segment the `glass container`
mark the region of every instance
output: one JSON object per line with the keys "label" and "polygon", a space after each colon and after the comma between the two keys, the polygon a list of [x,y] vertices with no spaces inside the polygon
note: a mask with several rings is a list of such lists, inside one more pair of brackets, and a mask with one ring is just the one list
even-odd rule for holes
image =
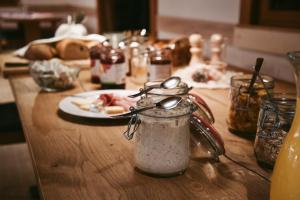
{"label": "glass container", "polygon": [[161,49],[154,51],[150,56],[150,63],[148,71],[149,81],[153,81],[158,80],[165,79],[171,76],[172,69],[172,65],[171,54],[170,50],[166,49]]}
{"label": "glass container", "polygon": [[257,128],[257,124],[258,116],[260,108],[261,97],[267,94],[264,87],[265,86],[271,94],[274,87],[274,82],[272,78],[267,76],[262,76],[263,81],[264,85],[258,77],[253,87],[253,92],[250,94],[248,91],[249,86],[252,75],[236,75],[231,78],[230,99],[229,114],[228,112],[227,122],[229,130],[233,133],[248,137],[255,137],[256,132]]}
{"label": "glass container", "polygon": [[262,101],[259,115],[257,132],[254,147],[256,158],[259,164],[268,168],[273,168],[274,164],[282,144],[291,126],[294,117],[296,105],[296,100],[295,95],[291,94],[275,93],[271,97],[267,96],[262,97]]}
{"label": "glass container", "polygon": [[[139,118],[141,123],[136,133],[135,156],[135,164],[137,168],[143,172],[159,176],[172,176],[182,174],[188,166],[190,157],[190,137],[189,122],[191,110],[191,106],[186,102],[181,102],[175,109],[169,110],[165,110],[156,108],[151,110],[145,111],[139,114]],[[154,103],[151,98],[144,98],[138,102],[138,107],[144,107]]]}
{"label": "glass container", "polygon": [[281,148],[275,163],[274,169],[272,177],[270,197],[271,200],[279,200],[283,199],[290,200],[299,200],[300,196],[300,192],[299,188],[300,184],[300,51],[288,53],[288,57],[290,61],[294,68],[294,73],[296,82],[297,92],[297,98],[296,111],[291,128]]}
{"label": "glass container", "polygon": [[69,67],[62,64],[60,62],[58,59],[52,59],[48,61],[35,61],[30,64],[30,73],[36,84],[38,84],[43,91],[52,92],[60,91],[68,89],[73,87],[78,77],[80,70],[80,68],[76,67]]}
{"label": "glass container", "polygon": [[137,48],[133,50],[133,54],[131,59],[131,63],[132,81],[138,84],[143,84],[147,82],[148,78],[147,73],[148,73],[149,59],[149,53],[147,52],[139,52],[141,51]]}
{"label": "glass container", "polygon": [[111,49],[108,51],[103,52],[100,56],[101,65],[100,66],[100,78],[101,88],[104,89],[124,89],[125,87],[126,75],[127,69],[125,63],[125,57],[122,51],[120,50],[115,49]]}

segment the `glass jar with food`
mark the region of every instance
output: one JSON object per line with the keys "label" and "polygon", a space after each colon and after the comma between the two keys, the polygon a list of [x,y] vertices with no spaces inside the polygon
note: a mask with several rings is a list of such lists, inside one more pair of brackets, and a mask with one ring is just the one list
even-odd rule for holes
{"label": "glass jar with food", "polygon": [[255,154],[257,159],[258,163],[264,166],[272,169],[274,165],[281,146],[290,128],[295,114],[296,104],[296,95],[289,94],[275,93],[271,97],[267,96],[262,97],[262,101],[259,115],[257,131],[254,147]]}
{"label": "glass jar with food", "polygon": [[152,81],[164,79],[168,78],[171,74],[172,68],[171,51],[168,49],[160,49],[151,53],[150,58],[150,63],[148,71],[149,81]]}
{"label": "glass jar with food", "polygon": [[131,63],[132,81],[138,84],[143,84],[147,82],[148,78],[147,73],[148,73],[149,59],[149,54],[147,51],[141,52],[140,51],[138,48],[134,48],[136,49],[133,49],[133,55],[132,53]]}
{"label": "glass jar with food", "polygon": [[253,86],[253,89],[249,93],[249,87],[252,75],[236,75],[231,78],[230,99],[229,114],[228,112],[227,122],[229,130],[233,133],[248,137],[254,137],[256,133],[257,127],[257,123],[260,106],[262,96],[266,95],[266,88],[271,94],[274,87],[274,81],[271,77],[267,76],[262,76],[263,83],[258,77]]}
{"label": "glass jar with food", "polygon": [[[164,177],[178,175],[182,174],[188,168],[191,152],[190,145],[190,129],[194,127],[195,133],[206,138],[205,140],[211,151],[211,155],[216,158],[225,152],[223,142],[221,138],[216,131],[210,124],[202,123],[201,118],[194,115],[192,115],[193,107],[190,102],[182,99],[177,105],[177,106],[171,109],[164,109],[156,107],[139,113],[131,119],[127,130],[124,134],[128,140],[133,137],[133,134],[136,130],[135,143],[135,149],[134,153],[135,157],[135,165],[138,170],[147,174]],[[137,105],[137,109],[152,106],[156,103],[151,97],[145,97],[138,101]],[[130,123],[134,121],[134,126]]]}
{"label": "glass jar with food", "polygon": [[125,87],[125,82],[127,69],[125,63],[125,58],[123,52],[120,50],[115,49],[111,49],[108,51],[102,52],[100,55],[101,64],[100,69],[100,78],[101,88],[104,89],[124,89]]}
{"label": "glass jar with food", "polygon": [[61,63],[60,60],[56,59],[50,59],[52,60],[38,61],[32,62],[30,65],[30,73],[35,82],[40,86],[42,90],[49,92],[52,92],[64,90],[73,87],[76,80],[77,80],[80,70],[80,68],[76,67],[69,67]]}
{"label": "glass jar with food", "polygon": [[90,56],[91,78],[91,82],[94,83],[100,83],[100,74],[101,62],[100,57],[101,59],[101,54],[108,53],[111,49],[111,47],[108,41],[104,41],[104,42],[98,45],[92,46],[90,50]]}

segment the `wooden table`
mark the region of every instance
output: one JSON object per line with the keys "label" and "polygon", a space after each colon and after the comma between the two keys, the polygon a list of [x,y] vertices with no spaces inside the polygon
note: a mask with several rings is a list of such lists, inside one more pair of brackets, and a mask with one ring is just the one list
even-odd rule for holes
{"label": "wooden table", "polygon": [[56,24],[54,23],[61,21],[63,17],[53,13],[45,12],[6,12],[0,14],[0,19],[4,21],[11,22],[16,22],[24,32],[25,36],[25,42],[28,43],[41,37],[40,23],[43,22],[50,22],[54,25]]}
{"label": "wooden table", "polygon": [[[70,116],[58,110],[58,102],[66,96],[83,91],[78,87],[64,92],[52,93],[41,92],[39,88],[28,75],[20,77],[11,77],[10,80],[20,115],[27,143],[29,147],[37,180],[42,198],[48,199],[235,199],[268,199],[270,184],[253,173],[248,171],[223,157],[217,162],[205,157],[193,157],[187,170],[184,175],[171,178],[156,178],[141,174],[134,169],[134,162],[133,158],[134,142],[126,140],[121,133],[125,130],[126,121],[98,120],[92,120]],[[257,165],[253,151],[253,142],[236,136],[228,132],[225,120],[227,114],[228,100],[228,90],[218,90],[198,89],[194,90],[205,99],[215,115],[216,119],[215,127],[219,130],[225,141],[225,147],[228,155],[265,176],[270,177],[270,171],[265,171]],[[86,89],[95,89],[99,86],[88,83],[89,71],[81,73],[81,78],[85,83]],[[294,91],[294,87],[287,84],[279,84],[278,89],[282,91]]]}

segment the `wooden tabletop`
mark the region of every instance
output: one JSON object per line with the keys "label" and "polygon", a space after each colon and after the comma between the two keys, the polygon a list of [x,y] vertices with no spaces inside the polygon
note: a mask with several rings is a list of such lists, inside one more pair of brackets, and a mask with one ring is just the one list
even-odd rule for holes
{"label": "wooden tabletop", "polygon": [[[79,86],[73,89],[64,92],[50,93],[41,92],[39,88],[28,75],[20,77],[11,77],[10,80],[20,115],[27,143],[29,147],[42,198],[48,199],[174,199],[268,199],[269,183],[255,174],[230,161],[223,157],[217,162],[207,157],[193,157],[187,170],[183,175],[170,178],[155,178],[140,173],[135,170],[133,157],[134,141],[127,141],[122,134],[126,126],[127,121],[95,120],[75,117],[65,114],[58,110],[58,102],[66,96],[83,91]],[[215,126],[222,136],[225,142],[225,147],[228,155],[241,163],[265,176],[270,178],[270,171],[265,171],[257,165],[253,151],[253,141],[244,139],[232,134],[227,131],[226,119],[228,104],[228,90],[218,90],[199,89],[194,90],[203,97],[211,108],[216,118]],[[80,74],[86,89],[97,89],[98,85],[89,84],[89,71]],[[278,84],[279,91],[294,91],[294,87],[287,84]],[[131,83],[130,88],[135,87]]]}

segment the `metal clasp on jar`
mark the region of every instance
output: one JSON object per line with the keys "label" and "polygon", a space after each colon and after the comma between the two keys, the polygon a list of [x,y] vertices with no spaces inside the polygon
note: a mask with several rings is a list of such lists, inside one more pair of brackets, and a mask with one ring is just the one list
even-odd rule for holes
{"label": "metal clasp on jar", "polygon": [[279,116],[279,112],[276,108],[276,107],[269,105],[263,105],[262,107],[262,111],[259,117],[258,124],[259,122],[259,127],[260,131],[258,131],[258,137],[265,138],[275,138],[278,136],[273,133],[275,133],[277,129],[279,129],[281,125]]}
{"label": "metal clasp on jar", "polygon": [[[131,140],[133,138],[134,134],[137,130],[141,122],[141,120],[139,119],[137,114],[132,114],[131,118],[128,123],[127,128],[125,132],[123,134],[127,140]],[[130,107],[130,112],[133,113],[134,113],[135,108],[134,107]]]}

